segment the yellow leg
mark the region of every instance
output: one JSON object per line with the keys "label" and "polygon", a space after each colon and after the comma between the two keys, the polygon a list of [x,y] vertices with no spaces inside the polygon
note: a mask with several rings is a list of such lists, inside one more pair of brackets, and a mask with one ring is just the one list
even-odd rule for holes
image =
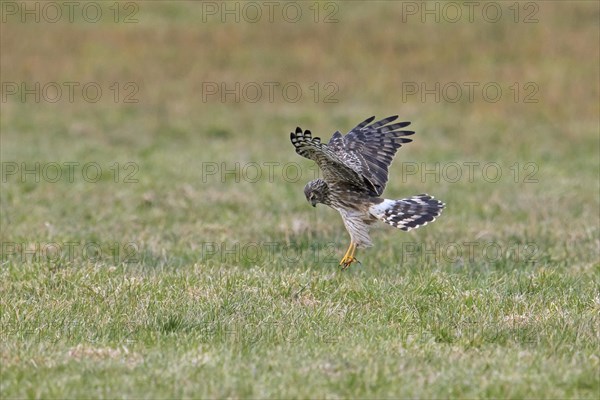
{"label": "yellow leg", "polygon": [[350,255],[350,257],[352,260],[353,261],[357,261],[355,257],[354,256],[357,247],[356,244],[355,244]]}
{"label": "yellow leg", "polygon": [[358,261],[354,256],[357,246],[355,243],[351,242],[348,248],[339,265],[341,265],[343,270],[344,270],[350,266],[352,262],[357,261]]}
{"label": "yellow leg", "polygon": [[347,250],[340,263],[340,265],[342,265],[344,261],[348,259],[350,254],[350,252],[353,246],[353,243],[351,242]]}

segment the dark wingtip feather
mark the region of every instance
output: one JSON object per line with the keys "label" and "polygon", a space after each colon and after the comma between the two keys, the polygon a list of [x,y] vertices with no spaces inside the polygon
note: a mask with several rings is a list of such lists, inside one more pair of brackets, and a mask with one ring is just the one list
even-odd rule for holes
{"label": "dark wingtip feather", "polygon": [[395,121],[398,117],[398,115],[394,115],[386,117],[378,121],[378,123],[381,122],[385,121],[385,124]]}
{"label": "dark wingtip feather", "polygon": [[[387,125],[396,120],[399,117],[396,115],[392,116],[390,116],[377,121],[369,126],[370,129],[376,129]],[[394,124],[394,126],[398,125],[399,124]],[[402,126],[398,126],[399,129]]]}
{"label": "dark wingtip feather", "polygon": [[296,135],[297,134],[302,132],[302,129],[299,127],[297,127],[295,133],[296,131]]}

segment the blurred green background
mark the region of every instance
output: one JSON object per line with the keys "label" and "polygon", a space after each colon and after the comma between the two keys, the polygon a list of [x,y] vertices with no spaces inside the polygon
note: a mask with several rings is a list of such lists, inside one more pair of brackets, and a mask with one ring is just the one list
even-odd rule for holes
{"label": "blurred green background", "polygon": [[[566,6],[549,2],[482,5],[472,9],[459,2],[460,8],[437,2],[311,3],[234,3],[152,2],[81,5],[73,8],[72,24],[64,4],[61,18],[53,24],[54,10],[43,3],[17,3],[17,11],[4,5],[2,32],[2,160],[19,163],[17,173],[3,172],[3,232],[22,239],[40,235],[44,218],[60,232],[82,229],[69,218],[88,212],[87,229],[123,230],[141,240],[146,222],[130,230],[122,224],[147,218],[136,208],[145,202],[143,195],[161,204],[148,216],[161,226],[146,233],[162,240],[177,215],[177,201],[190,201],[183,217],[196,237],[212,240],[233,236],[240,240],[279,233],[270,215],[288,207],[301,220],[309,213],[301,193],[302,185],[311,177],[306,169],[298,182],[285,182],[283,167],[289,161],[311,166],[295,154],[288,143],[288,133],[298,125],[326,139],[337,129],[346,132],[366,117],[398,114],[417,131],[414,142],[400,151],[396,163],[413,162],[435,168],[458,162],[464,175],[455,183],[440,173],[427,176],[404,174],[401,165],[392,168],[388,198],[428,191],[450,204],[443,228],[463,233],[480,223],[495,231],[536,229],[556,236],[565,229],[598,220],[598,94],[597,3],[583,2]],[[48,162],[97,162],[107,178],[120,184],[91,185],[81,179],[82,173],[66,185],[31,185],[32,180],[18,173],[40,161],[39,177],[46,182],[42,169]],[[266,176],[266,162],[276,163],[275,181],[246,179],[241,168],[249,162],[257,162]],[[492,161],[500,164],[503,177],[499,182],[487,182],[481,168]],[[126,162],[136,163],[138,185],[123,184]],[[463,162],[479,163],[472,183],[467,178],[468,168]],[[225,171],[239,163],[240,185]],[[206,176],[206,162],[219,164],[216,176]],[[65,191],[85,202],[65,206]],[[538,184],[523,183],[533,171]],[[57,102],[54,90],[57,85],[63,90]],[[230,210],[236,214],[235,221],[223,215]],[[73,100],[69,99],[69,82],[73,82]],[[55,213],[54,207],[65,208],[68,213]],[[244,223],[264,218],[264,224]],[[232,181],[223,185],[222,173]],[[463,92],[455,102],[457,86]],[[116,167],[122,176],[114,179]]]}

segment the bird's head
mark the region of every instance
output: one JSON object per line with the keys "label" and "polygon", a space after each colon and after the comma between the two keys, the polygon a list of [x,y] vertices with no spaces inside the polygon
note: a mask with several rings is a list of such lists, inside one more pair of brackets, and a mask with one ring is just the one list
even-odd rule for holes
{"label": "bird's head", "polygon": [[329,189],[327,184],[324,180],[320,179],[316,179],[308,182],[304,189],[304,192],[307,200],[311,203],[315,208],[317,203],[329,204]]}

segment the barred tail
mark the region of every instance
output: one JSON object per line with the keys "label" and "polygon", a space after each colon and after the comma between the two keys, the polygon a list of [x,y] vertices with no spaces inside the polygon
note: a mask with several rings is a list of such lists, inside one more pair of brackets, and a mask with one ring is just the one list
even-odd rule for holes
{"label": "barred tail", "polygon": [[399,200],[395,200],[383,199],[380,203],[372,205],[369,209],[371,214],[380,220],[394,227],[407,231],[424,225],[435,220],[441,213],[446,204],[426,194],[422,194]]}

